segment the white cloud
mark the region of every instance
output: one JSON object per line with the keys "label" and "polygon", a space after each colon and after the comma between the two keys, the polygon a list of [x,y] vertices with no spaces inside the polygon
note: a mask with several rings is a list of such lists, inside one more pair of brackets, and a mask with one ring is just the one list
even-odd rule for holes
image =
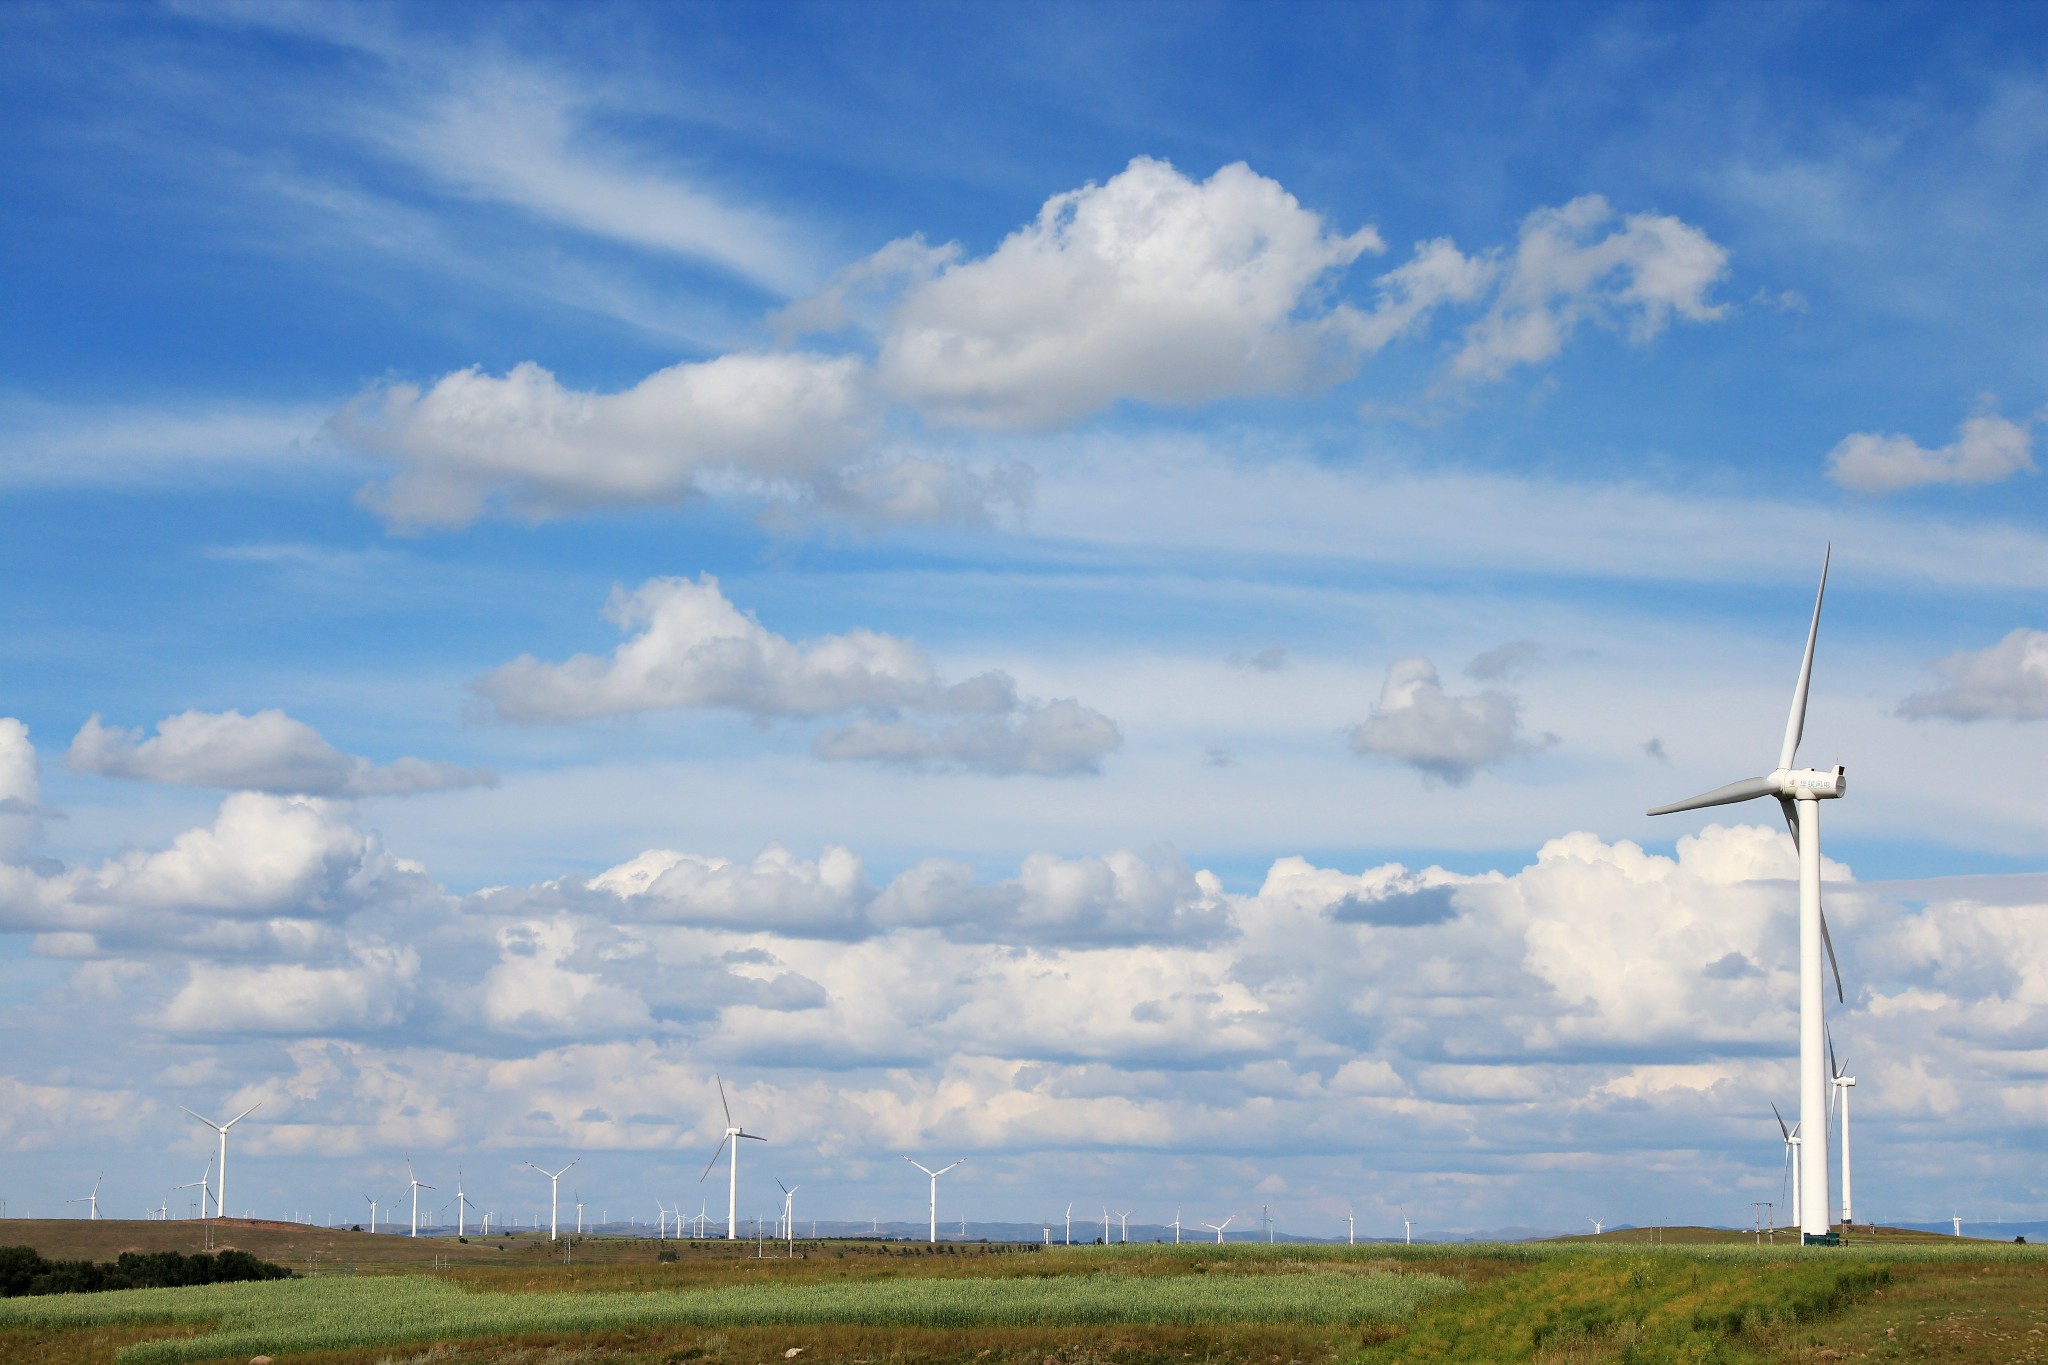
{"label": "white cloud", "polygon": [[1557,742],[1555,735],[1529,735],[1521,724],[1519,703],[1504,693],[1490,690],[1460,698],[1445,693],[1433,663],[1417,656],[1391,664],[1372,717],[1350,730],[1352,750],[1401,762],[1455,786],[1465,783],[1479,770],[1507,758],[1536,752]]}
{"label": "white cloud", "polygon": [[636,993],[576,964],[579,935],[574,921],[565,917],[548,920],[526,920],[502,927],[496,934],[502,960],[487,973],[481,987],[483,1017],[496,1029],[514,1033],[581,1036],[646,1031],[654,1022],[645,1002]]}
{"label": "white cloud", "polygon": [[1859,432],[1844,438],[1827,456],[1827,475],[1842,487],[1861,493],[1883,494],[1936,483],[1979,484],[1999,482],[2021,472],[2034,472],[2029,427],[1991,413],[1964,420],[1953,443],[1929,450],[1907,436]]}
{"label": "white cloud", "polygon": [[1592,321],[1624,328],[1633,340],[1645,341],[1664,331],[1674,315],[1697,323],[1725,316],[1725,306],[1708,302],[1710,288],[1726,273],[1727,252],[1699,229],[1669,215],[1627,214],[1620,227],[1598,235],[1615,217],[1602,195],[1584,195],[1560,207],[1535,210],[1523,222],[1515,246],[1501,267],[1500,282],[1485,316],[1470,325],[1447,373],[1456,380],[1494,380],[1516,367],[1552,359],[1582,322]]}
{"label": "white cloud", "polygon": [[588,887],[624,901],[632,918],[667,923],[712,926],[737,931],[837,937],[864,932],[863,909],[874,893],[865,878],[861,859],[845,847],[828,846],[816,861],[801,860],[785,848],[774,844],[749,863],[666,850],[650,850],[589,880]]}
{"label": "white cloud", "polygon": [[74,772],[179,785],[327,796],[396,795],[495,784],[493,773],[405,756],[383,767],[333,748],[315,729],[275,708],[246,716],[232,710],[221,713],[189,711],[159,721],[156,736],[143,740],[141,730],[104,726],[94,714],[77,733],[66,756],[66,765]]}
{"label": "white cloud", "polygon": [[420,963],[418,953],[410,948],[363,946],[355,949],[353,962],[332,967],[301,964],[237,965],[197,962],[190,966],[185,983],[153,1022],[171,1033],[242,1034],[327,1034],[392,1028],[403,1020],[411,1000]]}
{"label": "white cloud", "polygon": [[1107,182],[1057,194],[985,259],[923,261],[882,336],[878,373],[890,392],[941,420],[977,425],[1047,427],[1070,423],[1125,397],[1153,403],[1192,404],[1234,395],[1292,391],[1347,370],[1351,310],[1324,306],[1312,293],[1327,276],[1383,245],[1371,227],[1339,236],[1275,182],[1233,163],[1198,184],[1163,161],[1140,157]]}
{"label": "white cloud", "polygon": [[411,906],[432,892],[419,867],[388,855],[375,835],[355,829],[322,799],[240,792],[225,798],[212,824],[182,832],[159,852],[130,852],[92,866],[43,872],[0,865],[0,927],[65,935],[92,934],[101,945],[174,945],[188,950],[301,957],[326,951],[333,945],[329,925],[374,906]]}
{"label": "white cloud", "polygon": [[1933,663],[1932,667],[1945,681],[1941,687],[1906,698],[1899,708],[1902,715],[1914,718],[1941,718],[1960,721],[1992,719],[2033,720],[2048,718],[2048,633],[2019,627],[1995,645],[1980,651],[1964,651]]}
{"label": "white cloud", "polygon": [[1230,916],[1219,881],[1207,871],[1191,871],[1177,856],[1151,861],[1127,850],[1105,856],[1069,859],[1045,851],[1027,856],[1017,878],[993,886],[976,883],[971,867],[953,860],[929,859],[902,873],[876,900],[870,912],[877,925],[900,928],[940,928],[951,938],[969,942],[1086,944],[1191,942],[1210,939],[1226,931]]}
{"label": "white cloud", "polygon": [[802,486],[828,476],[867,440],[872,418],[859,359],[815,354],[734,354],[662,369],[621,393],[604,394],[565,388],[551,372],[527,361],[498,378],[473,368],[446,375],[425,391],[412,384],[394,384],[364,393],[332,419],[331,428],[343,441],[402,466],[392,478],[364,490],[370,505],[389,521],[402,526],[464,525],[495,506],[535,520],[596,506],[674,503],[705,492],[722,479],[758,489],[784,480]]}
{"label": "white cloud", "polygon": [[0,860],[21,857],[40,838],[41,814],[38,759],[26,725],[17,719],[0,716]]}
{"label": "white cloud", "polygon": [[[675,578],[650,580],[631,592],[615,590],[604,614],[632,635],[607,658],[581,654],[556,665],[526,655],[487,674],[476,686],[502,719],[521,723],[556,723],[666,709],[709,708],[732,710],[758,719],[815,718],[859,710],[873,714],[820,737],[815,751],[823,758],[873,760],[914,767],[953,767],[994,774],[1092,772],[1121,739],[1112,721],[1070,700],[1036,703],[1022,700],[1007,675],[987,672],[956,684],[941,683],[923,653],[909,640],[861,629],[800,644],[771,632],[735,607],[708,574],[697,581]],[[916,724],[901,718],[905,711],[922,717]]]}

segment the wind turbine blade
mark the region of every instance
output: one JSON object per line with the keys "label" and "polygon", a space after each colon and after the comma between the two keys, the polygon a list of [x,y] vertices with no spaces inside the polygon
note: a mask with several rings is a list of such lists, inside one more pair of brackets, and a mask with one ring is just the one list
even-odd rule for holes
{"label": "wind turbine blade", "polygon": [[260,1107],[262,1100],[242,1112],[222,1126],[224,1128],[230,1128],[254,1111],[255,1109]]}
{"label": "wind turbine blade", "polygon": [[730,1136],[722,1138],[703,1174],[700,1178],[700,1183],[707,1178],[723,1153]]}
{"label": "wind turbine blade", "polygon": [[714,1080],[717,1085],[726,1119],[726,1126],[729,1128],[733,1126],[728,1102],[722,1087],[722,1079],[715,1074]]}
{"label": "wind turbine blade", "polygon": [[1824,1035],[1828,1054],[1830,1077],[1837,1079],[1843,1074],[1837,1062],[1835,1050],[1833,1047],[1831,1029],[1824,1026]]}
{"label": "wind turbine blade", "polygon": [[1823,912],[1820,917],[1821,938],[1836,982],[1839,1002],[1845,1003],[1842,979],[1835,951]]}
{"label": "wind turbine blade", "polygon": [[1780,795],[1779,804],[1796,849],[1800,843],[1800,836],[1794,799]]}
{"label": "wind turbine blade", "polygon": [[1774,1102],[1771,1107],[1781,1130],[1781,1135],[1789,1142],[1791,1132]]}
{"label": "wind turbine blade", "polygon": [[787,1195],[791,1192],[789,1187],[783,1185],[779,1178],[775,1179],[779,1189]]}
{"label": "wind turbine blade", "polygon": [[1824,596],[1831,550],[1831,543],[1824,554],[1823,570],[1802,662],[1796,685],[1778,766],[1788,769],[1792,766],[1802,736],[1819,620]]}
{"label": "wind turbine blade", "polygon": [[1742,780],[1684,800],[1651,809],[1646,814],[1653,816],[1736,803],[1775,793],[1778,789],[1765,777],[1756,777]]}
{"label": "wind turbine blade", "polygon": [[181,1105],[181,1110],[201,1122],[219,1131],[223,1126]]}

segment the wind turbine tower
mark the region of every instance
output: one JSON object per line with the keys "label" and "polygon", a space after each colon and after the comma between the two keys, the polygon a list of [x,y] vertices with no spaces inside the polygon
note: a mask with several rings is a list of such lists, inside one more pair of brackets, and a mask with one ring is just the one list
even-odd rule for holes
{"label": "wind turbine tower", "polygon": [[[1825,1126],[1829,1086],[1825,1048],[1823,952],[1833,966],[1839,999],[1844,999],[1839,970],[1822,911],[1819,802],[1842,797],[1846,791],[1845,769],[1839,764],[1828,770],[1792,768],[1802,736],[1820,616],[1831,550],[1824,557],[1823,572],[1777,764],[1769,774],[1735,782],[1691,798],[1649,810],[1651,816],[1738,803],[1765,796],[1776,797],[1799,853],[1799,1076],[1800,1126],[1806,1133]],[[1825,1141],[1803,1164],[1797,1208],[1802,1243],[1830,1241],[1828,1152]]]}
{"label": "wind turbine tower", "polygon": [[720,1143],[700,1180],[706,1179],[727,1146],[731,1147],[728,1214],[728,1240],[737,1240],[737,1183],[738,1139],[766,1141],[764,1137],[746,1132],[732,1121],[730,1109],[722,1088],[722,1078],[714,1075],[727,1125]]}
{"label": "wind turbine tower", "polygon": [[421,1189],[434,1189],[435,1187],[418,1181],[407,1156],[406,1161],[408,1172],[408,1181],[411,1188],[411,1236],[416,1238],[418,1234],[418,1194]]}
{"label": "wind turbine tower", "polygon": [[225,1174],[228,1134],[229,1129],[253,1112],[263,1102],[259,1101],[224,1124],[217,1123],[181,1106],[184,1112],[206,1125],[217,1130],[219,1139],[218,1161],[220,1178],[215,1189],[216,1217],[224,1217],[225,1201]]}
{"label": "wind turbine tower", "polygon": [[1841,1149],[1841,1221],[1845,1230],[1853,1224],[1851,1190],[1850,1135],[1850,1091],[1857,1083],[1854,1075],[1847,1075],[1836,1062],[1830,1041],[1829,1058],[1832,1085],[1839,1102]]}
{"label": "wind turbine tower", "polygon": [[[936,1187],[938,1178],[963,1163],[963,1158],[937,1170],[926,1167],[906,1155],[904,1159],[930,1177],[929,1213],[930,1217],[928,1242],[935,1244],[936,1238]],[[1105,1220],[1105,1241],[1107,1230],[1107,1224]]]}

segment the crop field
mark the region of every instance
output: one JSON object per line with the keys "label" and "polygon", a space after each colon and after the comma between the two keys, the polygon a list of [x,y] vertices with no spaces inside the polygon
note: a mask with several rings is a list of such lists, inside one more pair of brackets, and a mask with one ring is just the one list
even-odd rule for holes
{"label": "crop field", "polygon": [[[1852,1248],[1803,1252],[1675,1231],[1668,1241],[1609,1238],[1504,1246],[1133,1246],[1052,1248],[799,1242],[794,1257],[755,1257],[753,1247],[592,1238],[549,1248],[544,1239],[459,1260],[437,1255],[434,1241],[377,1237],[388,1257],[350,1273],[289,1281],[0,1300],[0,1358],[64,1365],[273,1360],[308,1365],[681,1365],[956,1362],[966,1365],[1178,1365],[1532,1361],[1544,1365],[1637,1361],[2039,1361],[2048,1365],[2048,1266],[2042,1249],[1989,1243],[1873,1238]],[[223,1240],[256,1241],[239,1227],[221,1230]]]}

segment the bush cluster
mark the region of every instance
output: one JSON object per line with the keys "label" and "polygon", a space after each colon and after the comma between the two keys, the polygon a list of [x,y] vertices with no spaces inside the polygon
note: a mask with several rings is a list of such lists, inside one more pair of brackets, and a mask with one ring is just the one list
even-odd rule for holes
{"label": "bush cluster", "polygon": [[293,1278],[294,1272],[237,1249],[187,1255],[175,1252],[123,1253],[112,1263],[47,1260],[28,1246],[0,1247],[0,1297],[151,1288],[166,1288],[248,1281]]}

